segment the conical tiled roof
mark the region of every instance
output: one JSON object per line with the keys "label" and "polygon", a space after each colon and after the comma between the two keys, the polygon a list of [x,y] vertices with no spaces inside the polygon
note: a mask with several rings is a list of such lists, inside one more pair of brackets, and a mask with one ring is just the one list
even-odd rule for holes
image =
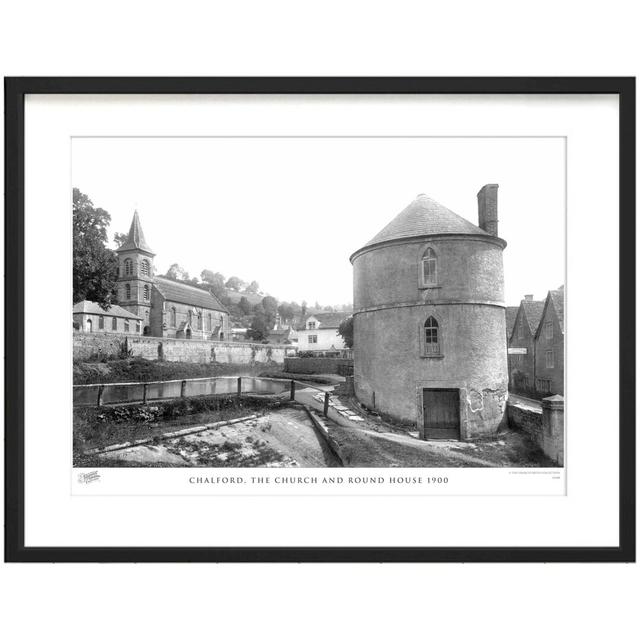
{"label": "conical tiled roof", "polygon": [[151,254],[154,254],[147,244],[142,230],[137,209],[134,213],[131,225],[127,239],[122,246],[120,246],[116,251],[133,250],[141,250]]}
{"label": "conical tiled roof", "polygon": [[424,194],[420,194],[402,211],[362,248],[392,240],[438,234],[469,234],[491,236],[488,233],[455,213],[446,207]]}

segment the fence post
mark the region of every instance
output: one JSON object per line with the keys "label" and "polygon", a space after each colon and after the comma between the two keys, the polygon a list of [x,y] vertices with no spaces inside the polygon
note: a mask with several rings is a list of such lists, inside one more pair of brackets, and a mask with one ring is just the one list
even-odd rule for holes
{"label": "fence post", "polygon": [[290,399],[291,401],[295,400],[295,381],[293,380],[291,380],[290,387]]}
{"label": "fence post", "polygon": [[182,380],[181,384],[181,388],[180,397],[183,398],[185,397],[186,393],[186,380]]}
{"label": "fence post", "polygon": [[143,404],[147,404],[147,389],[148,385],[144,383],[143,388],[143,397],[142,402]]}
{"label": "fence post", "polygon": [[325,391],[324,402],[324,406],[323,413],[326,418],[328,414],[329,404],[329,393]]}
{"label": "fence post", "polygon": [[104,389],[104,386],[102,385],[98,388],[97,405],[98,406],[102,406],[103,402],[102,397]]}
{"label": "fence post", "polygon": [[237,396],[240,397],[241,397],[242,387],[242,378],[240,377],[238,377],[237,384]]}

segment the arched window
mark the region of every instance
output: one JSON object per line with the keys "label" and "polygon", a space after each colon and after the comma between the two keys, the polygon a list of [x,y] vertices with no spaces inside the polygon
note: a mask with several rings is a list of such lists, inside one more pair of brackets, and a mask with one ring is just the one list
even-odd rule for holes
{"label": "arched window", "polygon": [[170,313],[170,326],[172,327],[176,327],[177,318],[176,317],[176,308],[172,306]]}
{"label": "arched window", "polygon": [[101,330],[105,329],[104,328],[104,316],[99,316],[98,324],[98,328]]}
{"label": "arched window", "polygon": [[141,321],[137,320],[139,321],[136,321],[136,333],[140,333],[141,327]]}
{"label": "arched window", "polygon": [[86,322],[87,332],[92,332],[93,330],[93,323],[91,319],[89,317]]}
{"label": "arched window", "polygon": [[125,276],[134,274],[133,273],[133,264],[131,259],[126,259],[124,262],[124,274]]}
{"label": "arched window", "polygon": [[150,289],[149,285],[144,284],[143,292],[144,300],[147,301],[150,299]]}
{"label": "arched window", "polygon": [[426,355],[439,354],[440,352],[439,328],[438,323],[431,315],[425,322],[424,327],[424,337],[425,353]]}
{"label": "arched window", "polygon": [[425,252],[422,259],[422,285],[433,285],[437,284],[437,260],[435,252],[429,247]]}
{"label": "arched window", "polygon": [[131,297],[131,288],[130,284],[127,283],[125,286],[125,297],[128,301]]}
{"label": "arched window", "polygon": [[150,264],[148,260],[147,259],[143,259],[141,263],[141,274],[144,276],[149,276],[150,270]]}

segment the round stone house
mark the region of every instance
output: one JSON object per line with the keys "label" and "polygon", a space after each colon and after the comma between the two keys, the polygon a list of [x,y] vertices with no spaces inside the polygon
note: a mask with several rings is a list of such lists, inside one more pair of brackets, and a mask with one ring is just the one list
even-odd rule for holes
{"label": "round stone house", "polygon": [[350,257],[354,273],[354,389],[359,402],[385,416],[416,426],[424,439],[451,438],[467,440],[493,434],[505,423],[508,379],[502,252],[507,243],[497,236],[497,184],[484,186],[478,194],[479,226],[473,224],[425,195],[420,195],[370,241]]}

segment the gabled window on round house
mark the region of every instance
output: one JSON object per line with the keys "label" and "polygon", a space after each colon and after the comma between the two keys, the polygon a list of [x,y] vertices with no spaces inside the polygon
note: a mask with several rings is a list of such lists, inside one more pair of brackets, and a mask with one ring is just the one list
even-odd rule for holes
{"label": "gabled window on round house", "polygon": [[440,342],[440,329],[437,320],[431,316],[424,322],[424,355],[430,356],[431,355],[441,355]]}
{"label": "gabled window on round house", "polygon": [[423,255],[421,266],[421,281],[423,286],[428,286],[437,285],[437,258],[435,252],[432,248],[428,248]]}

